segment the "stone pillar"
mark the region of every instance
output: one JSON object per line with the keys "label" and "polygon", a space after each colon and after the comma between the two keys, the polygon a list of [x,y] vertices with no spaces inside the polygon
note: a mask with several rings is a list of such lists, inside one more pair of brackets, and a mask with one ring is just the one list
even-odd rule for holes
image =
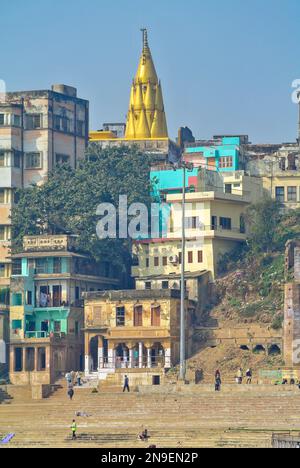
{"label": "stone pillar", "polygon": [[115,368],[115,356],[114,349],[110,348],[108,350],[108,368]]}
{"label": "stone pillar", "polygon": [[143,368],[143,343],[141,342],[139,342],[139,368]]}
{"label": "stone pillar", "polygon": [[98,370],[104,368],[104,356],[103,339],[100,337],[98,337]]}
{"label": "stone pillar", "polygon": [[133,363],[134,359],[133,352],[133,348],[130,348],[129,351],[129,368],[133,368]]}
{"label": "stone pillar", "polygon": [[37,372],[38,370],[38,349],[36,346],[34,349],[34,371]]}
{"label": "stone pillar", "polygon": [[90,374],[90,366],[91,360],[89,355],[87,353],[85,356],[85,374],[86,376]]}
{"label": "stone pillar", "polygon": [[25,372],[26,370],[26,349],[24,346],[22,349],[22,371]]}
{"label": "stone pillar", "polygon": [[171,368],[171,349],[169,348],[165,348],[165,363],[164,367],[167,368]]}
{"label": "stone pillar", "polygon": [[147,368],[151,368],[152,367],[151,363],[152,365],[151,358],[151,347],[148,347],[147,350]]}
{"label": "stone pillar", "polygon": [[14,372],[15,370],[15,348],[12,346],[10,346],[10,372]]}

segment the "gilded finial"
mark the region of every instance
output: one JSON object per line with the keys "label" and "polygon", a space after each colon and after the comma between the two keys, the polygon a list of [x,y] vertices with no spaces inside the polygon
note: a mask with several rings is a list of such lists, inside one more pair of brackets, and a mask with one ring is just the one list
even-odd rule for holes
{"label": "gilded finial", "polygon": [[145,28],[141,28],[141,30],[143,37],[143,47],[144,49],[149,47],[148,42],[148,36],[147,29]]}

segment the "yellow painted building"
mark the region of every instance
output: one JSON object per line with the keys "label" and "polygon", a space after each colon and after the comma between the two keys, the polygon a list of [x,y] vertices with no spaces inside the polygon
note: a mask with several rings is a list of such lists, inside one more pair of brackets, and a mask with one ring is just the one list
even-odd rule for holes
{"label": "yellow painted building", "polygon": [[[130,290],[124,291],[90,292],[85,294],[85,370],[86,376],[96,372],[100,380],[105,380],[108,374],[113,373],[120,369],[132,372],[153,369],[169,369],[178,362],[179,358],[180,292],[175,290],[157,291],[145,291]],[[191,345],[191,338],[195,307],[193,302],[186,300],[186,323],[187,327],[186,342]]]}
{"label": "yellow painted building", "polygon": [[272,176],[266,176],[262,177],[264,189],[270,194],[271,194],[272,198],[280,202],[287,208],[291,209],[295,209],[300,207],[300,176],[297,172],[293,171],[283,171],[280,173],[276,173]]}
{"label": "yellow painted building", "polygon": [[[191,300],[200,300],[200,293],[198,287],[199,278],[208,273],[212,280],[217,276],[218,263],[222,255],[231,251],[246,240],[245,212],[250,203],[262,197],[263,188],[259,179],[233,173],[224,179],[226,189],[217,187],[215,191],[186,193],[186,240],[185,269],[188,288]],[[138,264],[132,268],[132,274],[135,278],[137,289],[180,288],[180,277],[182,258],[182,247],[181,243],[182,229],[182,213],[181,209],[182,199],[182,193],[166,195],[166,203],[170,205],[167,233],[165,238],[140,240],[135,243],[133,252]],[[233,186],[238,180],[239,188]],[[230,182],[232,186],[229,191]]]}

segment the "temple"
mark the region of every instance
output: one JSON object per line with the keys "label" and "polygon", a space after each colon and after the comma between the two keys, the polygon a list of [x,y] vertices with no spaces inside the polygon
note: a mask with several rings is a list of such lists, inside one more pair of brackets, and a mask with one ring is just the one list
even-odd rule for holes
{"label": "temple", "polygon": [[167,125],[161,82],[158,78],[148,41],[148,34],[146,29],[142,29],[143,37],[143,47],[136,74],[132,82],[126,124],[103,124],[103,130],[90,131],[90,142],[99,144],[102,147],[108,147],[134,144],[147,153],[151,153],[156,161],[167,161],[176,162],[180,157],[180,149],[176,143],[169,139]]}

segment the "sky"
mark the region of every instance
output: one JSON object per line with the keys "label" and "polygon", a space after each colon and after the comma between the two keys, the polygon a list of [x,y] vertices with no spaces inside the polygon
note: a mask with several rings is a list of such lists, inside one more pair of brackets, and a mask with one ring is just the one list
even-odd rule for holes
{"label": "sky", "polygon": [[142,44],[141,27],[148,28],[150,45],[157,72],[162,84],[170,137],[174,139],[180,126],[189,126],[197,138],[208,138],[218,134],[248,134],[253,143],[275,143],[296,141],[298,110],[292,99],[292,82],[300,78],[300,4],[299,0],[86,0],[0,0],[1,33],[0,60],[0,80],[5,80],[8,91],[47,89],[54,83],[62,83],[74,86],[78,89],[78,96],[90,100],[91,129],[101,129],[103,122],[124,122],[129,102],[130,86],[138,65]]}

